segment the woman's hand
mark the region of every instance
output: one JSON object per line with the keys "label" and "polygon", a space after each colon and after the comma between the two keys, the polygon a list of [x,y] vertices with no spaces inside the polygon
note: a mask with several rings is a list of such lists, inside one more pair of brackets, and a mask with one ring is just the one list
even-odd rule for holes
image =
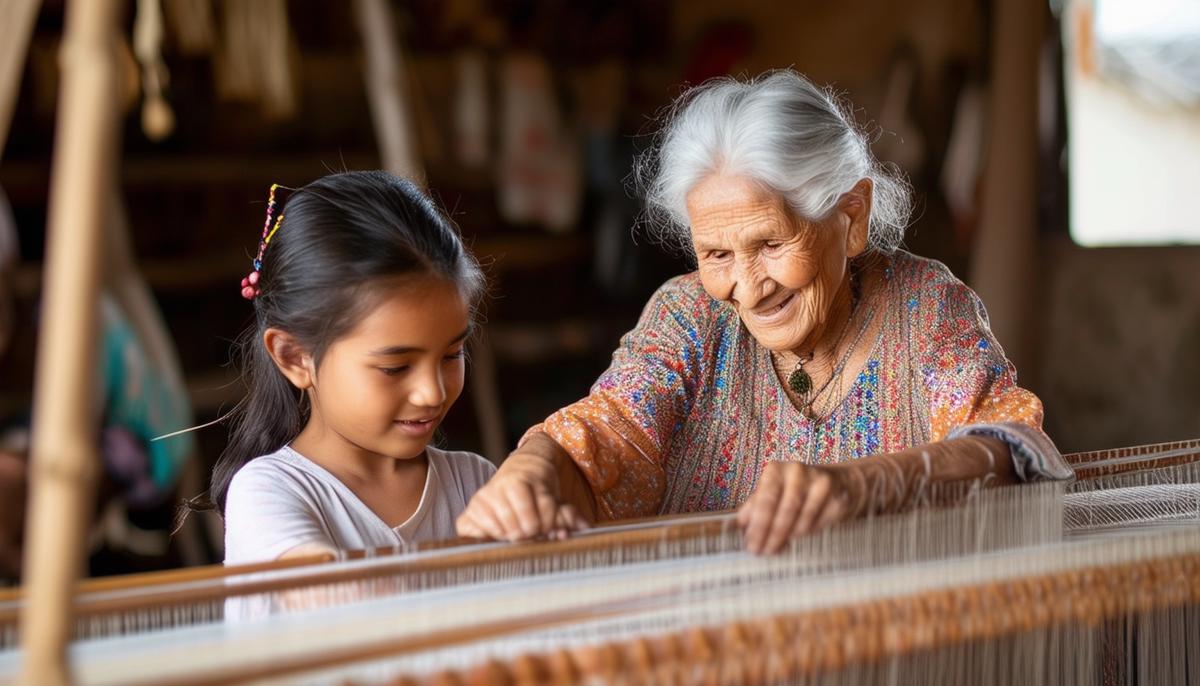
{"label": "woman's hand", "polygon": [[[475,494],[455,524],[459,536],[514,541],[546,536],[560,539],[571,532],[589,527],[588,521],[577,506],[564,497],[564,488],[577,491],[582,477],[559,446],[545,434],[534,434],[523,446],[509,456],[488,483]],[[563,469],[572,469],[579,484],[562,484]]]}
{"label": "woman's hand", "polygon": [[737,520],[743,531],[747,550],[755,554],[771,554],[780,551],[790,539],[815,531],[853,516],[862,500],[861,484],[843,465],[817,466],[794,462],[773,462],[766,463],[756,489],[738,511]]}
{"label": "woman's hand", "polygon": [[998,439],[985,436],[967,436],[921,445],[895,453],[879,454],[830,465],[813,466],[797,462],[770,462],[765,466],[757,488],[738,511],[738,522],[742,526],[747,549],[757,554],[778,552],[790,538],[803,535],[846,519],[872,512],[898,511],[920,500],[929,484],[977,481],[984,485],[1000,485],[1016,481],[1009,447]]}

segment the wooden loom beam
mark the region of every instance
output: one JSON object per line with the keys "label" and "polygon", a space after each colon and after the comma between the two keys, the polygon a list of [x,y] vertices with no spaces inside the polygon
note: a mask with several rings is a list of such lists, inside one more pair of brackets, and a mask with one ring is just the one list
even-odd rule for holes
{"label": "wooden loom beam", "polygon": [[98,287],[104,250],[102,238],[110,195],[106,180],[114,172],[117,89],[116,39],[119,4],[116,0],[76,0],[67,7],[65,34],[60,57],[62,71],[47,230],[48,265],[44,286],[45,315],[39,336],[34,398],[30,512],[26,534],[28,548],[23,576],[27,581],[28,602],[22,615],[23,683],[53,686],[70,683],[65,650],[71,636],[73,590],[83,562],[85,517],[90,508],[97,465],[96,440],[95,377]]}
{"label": "wooden loom beam", "polygon": [[[495,684],[600,683],[778,683],[926,651],[1065,626],[1098,626],[1104,621],[1165,608],[1200,603],[1200,554],[1182,553],[1108,565],[1076,568],[1058,572],[974,583],[811,610],[805,610],[634,639],[518,656],[509,661],[489,661],[473,669],[447,670],[420,680],[401,676],[387,682],[389,686]],[[471,626],[442,629],[418,635],[389,638],[295,656],[270,663],[254,662],[170,680],[171,686],[211,686],[295,675],[305,672],[453,647],[484,639],[614,617],[632,608],[619,605],[600,608],[565,608]]]}
{"label": "wooden loom beam", "polygon": [[[133,584],[120,579],[100,579],[88,582],[86,588],[93,592],[118,591],[144,587],[145,593],[107,598],[83,600],[76,603],[75,612],[81,618],[149,610],[158,607],[215,601],[264,593],[280,593],[320,585],[382,581],[398,577],[437,573],[484,565],[502,565],[605,550],[618,546],[651,549],[665,541],[697,539],[718,534],[730,528],[728,521],[697,518],[668,526],[605,533],[602,527],[597,534],[554,542],[525,542],[478,550],[467,548],[457,551],[448,545],[447,554],[433,559],[409,559],[397,554],[393,563],[361,569],[355,568],[317,567],[312,576],[245,581],[232,586],[219,582],[233,575],[314,565],[333,560],[330,556],[313,556],[245,566],[222,567],[218,566],[178,572],[155,572],[137,576]],[[0,627],[14,619],[15,609],[0,607]],[[351,551],[347,557],[354,559],[377,555],[387,556],[390,551],[377,552]],[[218,582],[192,587],[179,587],[193,581]],[[418,550],[440,547],[432,545]]]}
{"label": "wooden loom beam", "polygon": [[[614,682],[637,683],[719,683],[764,684],[787,682],[828,672],[954,645],[993,640],[1034,630],[1066,625],[1099,626],[1103,621],[1182,604],[1200,603],[1200,555],[1190,554],[942,589],[860,603],[730,623],[719,626],[539,654],[526,654],[504,662],[492,660],[472,669],[443,671],[423,680],[401,677],[390,681],[388,686],[447,685],[486,683],[523,684]],[[411,650],[397,641],[392,654],[403,654]],[[546,626],[558,623],[558,617],[547,617]]]}

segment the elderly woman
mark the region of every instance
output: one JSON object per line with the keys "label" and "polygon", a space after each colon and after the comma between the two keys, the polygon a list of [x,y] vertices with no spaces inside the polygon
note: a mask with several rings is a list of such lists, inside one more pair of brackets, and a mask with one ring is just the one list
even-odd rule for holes
{"label": "elderly woman", "polygon": [[930,483],[975,480],[996,483],[1070,476],[1071,472],[1041,428],[1042,403],[1015,383],[1015,371],[991,333],[982,302],[941,264],[899,250],[911,202],[905,183],[875,161],[862,134],[834,98],[795,72],[780,70],[750,82],[723,79],[698,87],[675,109],[647,171],[648,206],[668,235],[694,251],[698,271],[671,279],[656,292],[589,395],[532,428],[488,485],[477,493],[458,523],[459,534],[512,540],[568,531],[591,521],[736,508],[751,552],[775,552],[790,538],[846,518],[902,506]]}

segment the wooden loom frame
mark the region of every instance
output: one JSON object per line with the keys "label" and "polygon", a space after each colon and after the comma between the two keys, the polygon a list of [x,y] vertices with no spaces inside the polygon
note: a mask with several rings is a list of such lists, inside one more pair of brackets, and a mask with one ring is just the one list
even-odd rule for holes
{"label": "wooden loom frame", "polygon": [[[220,565],[86,580],[76,586],[75,613],[82,618],[217,601],[232,597],[281,592],[320,585],[369,581],[448,570],[472,566],[534,560],[619,547],[651,546],[670,540],[696,540],[726,532],[728,524],[699,514],[663,520],[654,518],[640,521],[651,525],[658,519],[664,524],[627,530],[619,526],[599,527],[591,535],[554,542],[529,542],[479,549],[467,548],[431,559],[408,560],[394,549],[348,552],[343,559],[360,559],[368,557],[394,558],[391,562],[365,569],[339,569],[321,564],[334,561],[333,555],[323,555],[228,567]],[[1082,478],[1099,478],[1185,464],[1200,462],[1200,439],[1194,440],[1067,455],[1067,461],[1076,467]],[[280,579],[262,579],[230,585],[219,583],[197,586],[196,582],[218,582],[238,575],[310,567],[313,574]],[[17,621],[22,595],[20,588],[0,592],[0,627],[13,625]],[[416,546],[413,550],[454,547],[474,542],[461,539]],[[139,593],[113,598],[109,593],[135,590]]]}
{"label": "wooden loom frame", "polygon": [[[1092,626],[1133,613],[1200,602],[1200,552],[1144,558],[1122,563],[1079,567],[1063,573],[1040,574],[957,586],[839,606],[795,612],[645,638],[613,641],[594,646],[521,656],[513,660],[485,662],[477,667],[432,675],[431,683],[569,683],[586,676],[610,677],[651,674],[655,683],[735,678],[738,683],[758,683],[816,675],[825,671],[913,654],[930,648],[1012,636],[1028,631],[1067,624]],[[192,686],[281,675],[412,654],[420,651],[617,615],[621,610],[573,610],[547,611],[519,619],[437,631],[424,636],[378,640],[261,665],[231,667],[225,671],[187,676],[169,683]],[[1077,465],[1119,461],[1117,474],[1133,474],[1146,469],[1152,449],[1146,447],[1071,455]],[[1161,445],[1169,455],[1166,467],[1200,461],[1200,440]],[[526,546],[525,551],[557,548],[561,543]],[[503,549],[511,560],[521,545]],[[414,683],[401,677],[394,684]]]}
{"label": "wooden loom frame", "polygon": [[[857,664],[899,657],[935,647],[991,639],[1076,621],[1093,626],[1127,614],[1200,601],[1200,555],[1183,555],[1073,571],[1066,577],[1050,574],[924,592],[912,595],[731,623],[721,626],[537,655],[526,654],[505,662],[491,661],[472,669],[443,671],[423,681],[400,677],[390,682],[396,686],[425,683],[447,686],[484,683],[507,684],[582,683],[584,674],[607,683],[642,683],[630,678],[630,669],[653,675],[653,683],[773,683]],[[289,662],[250,666],[170,681],[171,686],[215,686],[404,655],[527,630],[544,629],[617,614],[600,610],[586,615],[573,611],[548,612],[531,618],[442,631],[304,656]],[[777,664],[765,672],[760,666],[772,658]]]}

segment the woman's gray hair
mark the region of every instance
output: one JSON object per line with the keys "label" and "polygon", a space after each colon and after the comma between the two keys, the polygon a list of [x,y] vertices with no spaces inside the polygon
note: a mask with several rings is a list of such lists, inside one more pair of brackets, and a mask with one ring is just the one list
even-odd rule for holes
{"label": "woman's gray hair", "polygon": [[894,165],[881,165],[870,152],[868,140],[838,98],[792,70],[778,70],[748,81],[727,77],[713,79],[686,92],[669,110],[655,146],[639,158],[634,176],[646,197],[648,226],[653,235],[669,246],[691,251],[686,196],[696,184],[713,173],[741,175],[759,182],[780,195],[801,218],[820,220],[859,179],[870,178],[874,184],[868,243],[869,250],[889,253],[900,246],[911,214],[911,193],[907,181]]}

